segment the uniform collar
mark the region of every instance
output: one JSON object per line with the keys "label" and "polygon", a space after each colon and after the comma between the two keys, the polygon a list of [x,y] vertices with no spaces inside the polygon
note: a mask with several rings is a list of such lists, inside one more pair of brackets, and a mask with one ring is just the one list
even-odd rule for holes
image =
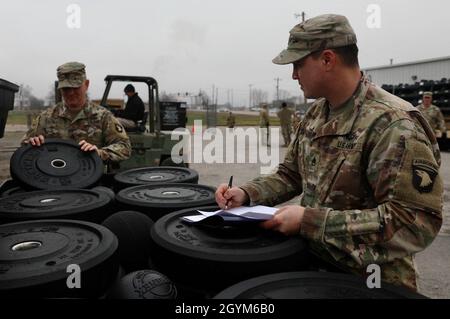
{"label": "uniform collar", "polygon": [[86,105],[73,119],[70,113],[68,112],[66,107],[64,104],[64,102],[59,105],[58,114],[59,117],[65,118],[70,120],[74,122],[81,119],[87,119],[89,114],[91,113],[92,109],[91,103],[88,101],[86,101]]}
{"label": "uniform collar", "polygon": [[327,122],[329,111],[329,104],[327,100],[320,111],[318,118],[320,123],[318,126],[316,138],[333,135],[348,135],[352,130],[354,124],[359,114],[360,109],[365,100],[371,84],[367,77],[363,73],[360,82],[355,92],[339,109],[336,114],[331,120]]}

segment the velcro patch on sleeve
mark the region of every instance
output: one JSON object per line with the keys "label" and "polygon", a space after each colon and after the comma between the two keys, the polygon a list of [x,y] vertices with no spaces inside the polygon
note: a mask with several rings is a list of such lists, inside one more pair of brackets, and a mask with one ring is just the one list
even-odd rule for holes
{"label": "velcro patch on sleeve", "polygon": [[420,208],[430,209],[434,211],[442,211],[443,181],[439,174],[439,168],[434,158],[432,150],[424,143],[415,139],[406,139],[406,149],[404,153],[400,169],[396,179],[393,192],[394,198],[401,201],[415,205]]}

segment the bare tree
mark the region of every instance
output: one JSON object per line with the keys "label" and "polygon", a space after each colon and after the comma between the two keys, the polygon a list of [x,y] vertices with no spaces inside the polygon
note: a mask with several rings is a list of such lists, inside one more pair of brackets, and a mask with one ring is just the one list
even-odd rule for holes
{"label": "bare tree", "polygon": [[281,89],[279,91],[279,99],[281,100],[285,100],[289,99],[291,95],[289,91]]}
{"label": "bare tree", "polygon": [[253,89],[252,92],[252,104],[255,105],[259,105],[262,103],[267,103],[268,99],[268,92],[263,90],[257,89]]}

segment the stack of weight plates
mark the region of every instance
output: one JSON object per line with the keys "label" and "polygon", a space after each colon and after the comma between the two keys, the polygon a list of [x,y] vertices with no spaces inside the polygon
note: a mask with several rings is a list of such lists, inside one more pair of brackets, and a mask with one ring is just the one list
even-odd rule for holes
{"label": "stack of weight plates", "polygon": [[118,245],[117,238],[105,227],[91,223],[71,220],[42,220],[8,224],[0,226],[0,298],[97,298],[103,295],[117,277],[119,266],[115,256]]}
{"label": "stack of weight plates", "polygon": [[72,141],[57,139],[47,139],[44,144],[38,147],[27,145],[16,150],[10,161],[10,171],[14,181],[7,181],[2,187],[3,191],[0,201],[0,224],[30,220],[62,218],[67,219],[76,219],[96,222],[100,222],[113,212],[114,191],[104,187],[97,187],[93,189],[85,189],[96,185],[103,173],[104,166],[99,156],[94,152],[81,152],[79,145]]}
{"label": "stack of weight plates", "polygon": [[139,211],[147,215],[154,221],[167,214],[181,209],[195,207],[211,205],[215,205],[215,188],[203,185],[186,183],[185,184],[177,183],[166,183],[164,184],[150,184],[131,187],[121,190],[116,196],[116,201],[122,210],[130,210]]}
{"label": "stack of weight plates", "polygon": [[180,219],[184,216],[198,214],[197,209],[205,211],[214,211],[218,207],[202,207],[182,210],[163,216],[156,222],[151,232],[151,236],[157,247],[152,259],[157,268],[177,283],[177,287],[185,287],[187,293],[209,295],[217,292],[232,284],[255,276],[277,272],[286,271],[305,270],[308,264],[308,256],[305,242],[299,237],[287,237],[276,232],[264,230],[255,223],[239,224],[235,226],[229,225],[206,225],[190,224]]}

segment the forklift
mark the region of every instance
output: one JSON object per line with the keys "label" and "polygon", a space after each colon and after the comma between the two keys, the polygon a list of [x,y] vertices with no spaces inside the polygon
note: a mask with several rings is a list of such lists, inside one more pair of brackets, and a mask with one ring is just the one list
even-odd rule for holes
{"label": "forklift", "polygon": [[[138,167],[159,166],[173,166],[188,167],[188,164],[182,161],[183,149],[179,155],[181,159],[174,161],[171,157],[171,150],[180,140],[183,136],[179,136],[179,140],[171,140],[171,136],[170,132],[162,131],[161,114],[160,104],[158,92],[158,83],[153,77],[136,76],[108,75],[105,77],[106,87],[99,105],[109,109],[114,109],[114,105],[108,105],[108,98],[113,82],[125,82],[129,83],[138,82],[147,84],[149,100],[148,103],[148,112],[145,112],[144,119],[137,123],[137,128],[132,130],[126,130],[130,139],[132,150],[130,158],[119,163],[114,163],[111,171],[118,172]],[[186,110],[182,103],[174,102],[169,102],[172,106],[176,106],[180,112],[178,112],[178,127],[185,127],[186,123]],[[180,160],[180,163],[175,163]]]}

